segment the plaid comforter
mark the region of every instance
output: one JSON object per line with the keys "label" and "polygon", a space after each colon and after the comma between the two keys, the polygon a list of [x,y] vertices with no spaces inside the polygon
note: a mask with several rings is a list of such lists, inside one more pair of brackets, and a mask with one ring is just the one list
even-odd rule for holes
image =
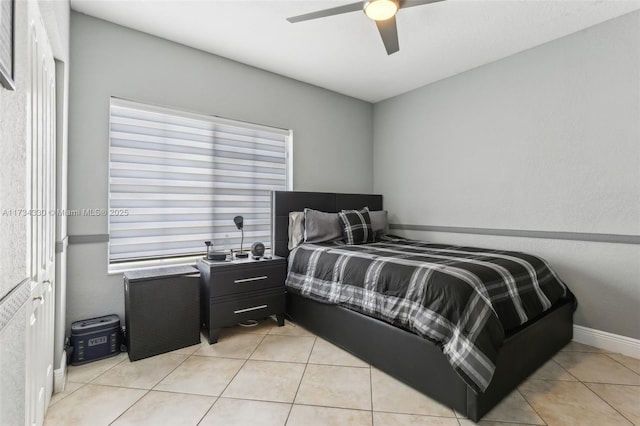
{"label": "plaid comforter", "polygon": [[497,353],[502,344],[506,333],[541,314],[563,298],[573,296],[543,259],[525,253],[435,244],[387,236],[383,241],[364,245],[304,244],[294,249],[290,254],[286,285],[304,296],[327,303],[336,304],[388,322],[435,341],[461,377],[476,391],[483,391],[488,387],[493,375]]}

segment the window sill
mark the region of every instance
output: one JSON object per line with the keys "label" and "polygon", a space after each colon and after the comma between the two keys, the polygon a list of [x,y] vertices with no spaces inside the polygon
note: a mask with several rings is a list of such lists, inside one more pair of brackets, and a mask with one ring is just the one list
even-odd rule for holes
{"label": "window sill", "polygon": [[177,258],[159,259],[139,261],[135,261],[108,265],[108,275],[116,275],[130,271],[134,271],[170,266],[176,266],[191,265],[195,266],[196,260],[203,257],[202,255]]}

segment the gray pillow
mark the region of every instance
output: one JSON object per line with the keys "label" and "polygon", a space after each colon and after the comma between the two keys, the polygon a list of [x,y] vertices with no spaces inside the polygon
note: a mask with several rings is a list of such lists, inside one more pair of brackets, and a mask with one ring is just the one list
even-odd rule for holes
{"label": "gray pillow", "polygon": [[342,239],[342,230],[337,213],[328,213],[307,208],[304,208],[304,224],[305,228],[304,241],[311,243],[333,241]]}
{"label": "gray pillow", "polygon": [[379,235],[386,234],[388,231],[388,212],[385,210],[381,210],[377,211],[369,211],[369,215],[371,220],[371,224],[373,229],[374,234],[376,235],[376,240]]}

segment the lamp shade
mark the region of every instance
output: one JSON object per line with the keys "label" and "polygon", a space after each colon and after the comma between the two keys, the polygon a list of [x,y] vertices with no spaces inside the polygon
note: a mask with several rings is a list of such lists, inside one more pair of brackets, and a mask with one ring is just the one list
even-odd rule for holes
{"label": "lamp shade", "polygon": [[236,226],[239,230],[243,229],[243,216],[235,216],[233,220]]}

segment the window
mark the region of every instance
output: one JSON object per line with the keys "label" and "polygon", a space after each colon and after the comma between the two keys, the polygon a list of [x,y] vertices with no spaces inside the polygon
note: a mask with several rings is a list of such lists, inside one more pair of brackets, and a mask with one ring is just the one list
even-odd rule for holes
{"label": "window", "polygon": [[132,263],[150,266],[204,255],[205,249],[204,240],[211,240],[217,250],[239,249],[241,234],[233,222],[233,216],[244,216],[244,248],[248,248],[252,242],[261,241],[269,248],[271,242],[270,191],[292,189],[290,151],[291,131],[214,117],[183,112],[115,98],[111,98],[110,109],[109,198],[109,271],[131,268]]}

